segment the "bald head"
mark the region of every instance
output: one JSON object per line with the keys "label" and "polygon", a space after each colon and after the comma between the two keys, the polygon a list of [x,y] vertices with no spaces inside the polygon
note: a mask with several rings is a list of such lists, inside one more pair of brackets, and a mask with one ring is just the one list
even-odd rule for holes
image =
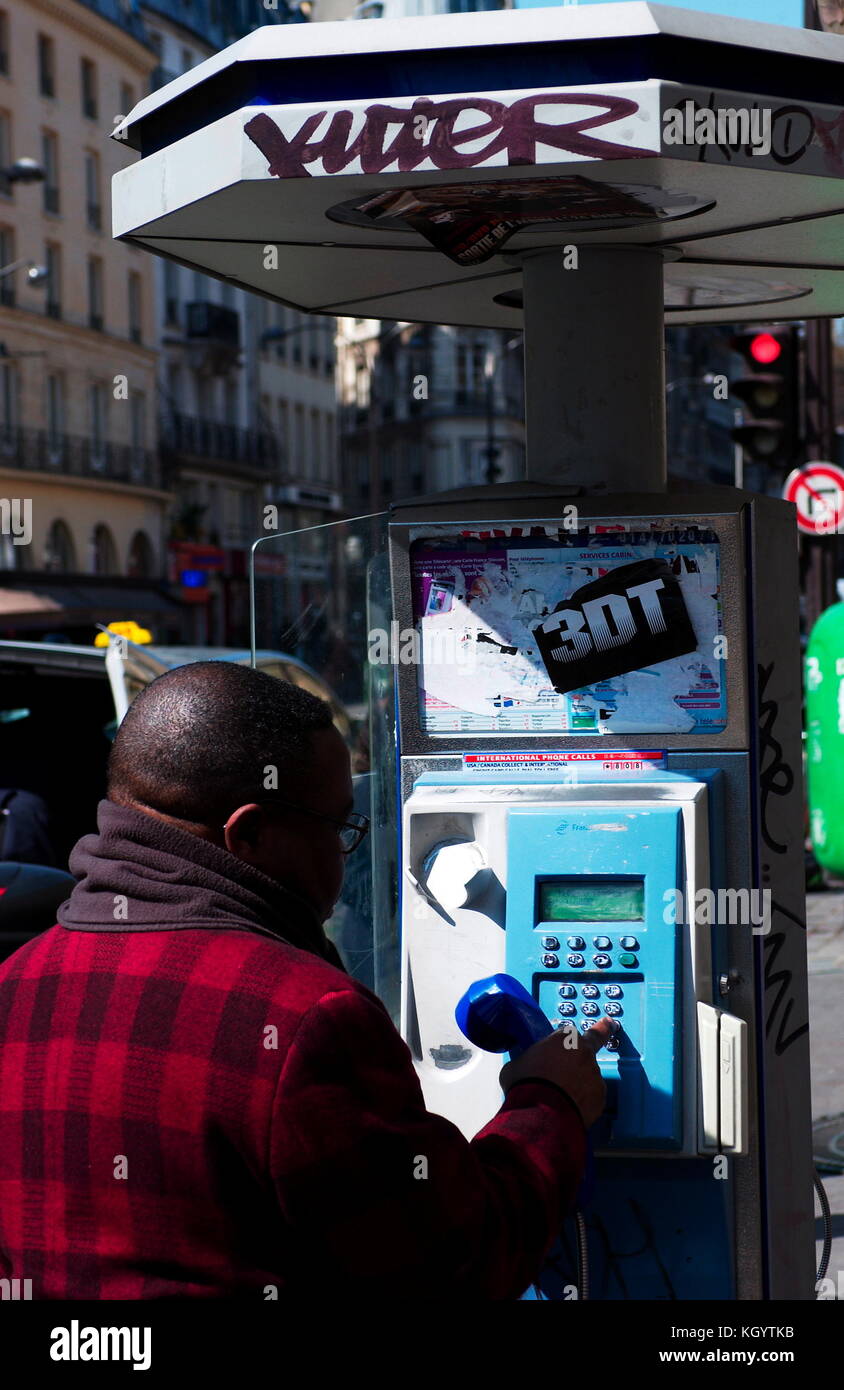
{"label": "bald head", "polygon": [[118,730],[108,764],[108,797],[119,804],[144,806],[168,816],[206,826],[221,825],[234,808],[261,795],[268,787],[266,767],[277,768],[277,783],[272,789],[287,795],[306,785],[313,756],[312,735],[333,725],[330,707],[317,697],[262,672],[223,661],[205,661],[182,666],[157,678],[136,697]]}

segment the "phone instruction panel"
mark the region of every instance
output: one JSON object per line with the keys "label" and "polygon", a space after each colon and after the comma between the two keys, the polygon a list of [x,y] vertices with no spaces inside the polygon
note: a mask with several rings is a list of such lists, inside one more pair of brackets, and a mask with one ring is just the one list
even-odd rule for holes
{"label": "phone instruction panel", "polygon": [[576,531],[546,525],[496,528],[495,533],[464,532],[445,538],[419,537],[411,545],[414,622],[421,639],[419,686],[421,728],[428,734],[496,735],[509,732],[622,733],[717,733],[727,727],[718,535],[704,529]]}

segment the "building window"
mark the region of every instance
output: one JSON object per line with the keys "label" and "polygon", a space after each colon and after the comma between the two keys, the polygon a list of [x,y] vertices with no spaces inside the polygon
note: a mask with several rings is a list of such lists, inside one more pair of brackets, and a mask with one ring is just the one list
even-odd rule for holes
{"label": "building window", "polygon": [[38,54],[39,91],[42,96],[51,98],[55,96],[55,50],[53,40],[44,34],[39,34],[37,42]]}
{"label": "building window", "polygon": [[18,418],[18,377],[15,365],[10,363],[0,363],[0,447],[9,448],[14,444]]}
{"label": "building window", "polygon": [[130,395],[130,422],[132,457],[131,468],[132,481],[143,481],[146,471],[146,397],[144,393],[136,391]]}
{"label": "building window", "polygon": [[87,215],[87,225],[90,230],[100,231],[102,226],[102,212],[100,192],[100,168],[99,157],[94,151],[85,151],[84,159]]}
{"label": "building window", "polygon": [[305,466],[305,418],[304,405],[296,404],[294,408],[293,464],[296,476],[301,477]]}
{"label": "building window", "polygon": [[106,387],[99,382],[89,386],[88,399],[88,429],[91,467],[101,471],[105,466],[106,457]]}
{"label": "building window", "polygon": [[130,114],[135,104],[135,91],[133,86],[125,82],[121,82],[120,87],[120,102],[121,110],[120,114],[125,118]]}
{"label": "building window", "polygon": [[279,399],[278,404],[279,438],[281,447],[281,462],[284,473],[290,471],[290,440],[289,407],[287,401]]}
{"label": "building window", "polygon": [[58,139],[54,132],[44,130],[42,134],[42,162],[45,173],[45,178],[43,184],[43,207],[45,212],[55,214],[60,213]]}
{"label": "building window", "polygon": [[142,343],[142,283],[141,276],[138,272],[130,271],[128,279],[129,336],[132,342]]}
{"label": "building window", "polygon": [[177,325],[179,321],[179,268],[174,262],[165,260],[163,277],[164,289],[164,311],[165,323],[169,325]]}
{"label": "building window", "polygon": [[9,178],[7,171],[11,163],[11,119],[9,113],[0,110],[0,194],[7,197],[13,197],[14,186]]}
{"label": "building window", "polygon": [[49,374],[46,380],[47,402],[47,447],[49,464],[56,465],[62,462],[64,449],[65,411],[63,378],[55,374]]}
{"label": "building window", "polygon": [[139,578],[150,578],[154,576],[155,570],[155,560],[152,544],[146,533],[142,531],[137,531],[132,538],[129,550],[127,572],[130,577]]}
{"label": "building window", "polygon": [[61,280],[61,254],[60,247],[53,243],[47,243],[45,253],[45,267],[47,271],[45,307],[46,314],[51,317],[57,319],[61,318],[62,285]]}
{"label": "building window", "polygon": [[325,476],[328,481],[333,482],[335,478],[334,457],[334,419],[331,413],[327,413],[325,417],[325,431],[324,435],[325,443],[325,448],[326,471]]}
{"label": "building window", "polygon": [[194,62],[193,56],[190,50],[184,47],[181,50],[181,72],[184,73],[190,71]]}
{"label": "building window", "polygon": [[310,431],[311,435],[310,446],[312,461],[311,476],[320,481],[323,477],[322,438],[320,426],[320,415],[318,410],[311,409]]}
{"label": "building window", "polygon": [[48,533],[45,558],[45,568],[51,572],[70,573],[75,572],[77,567],[74,543],[71,533],[66,523],[57,518],[52,524]]}
{"label": "building window", "polygon": [[0,73],[8,75],[10,71],[9,32],[8,15],[6,10],[0,10]]}
{"label": "building window", "polygon": [[103,283],[103,263],[99,257],[88,257],[88,317],[89,327],[96,331],[103,331],[104,322]]}
{"label": "building window", "polygon": [[81,95],[83,115],[90,119],[96,120],[98,115],[97,90],[97,74],[95,65],[90,59],[82,58],[80,70],[81,76]]}
{"label": "building window", "polygon": [[224,419],[226,424],[233,426],[238,424],[238,386],[235,380],[226,380],[224,387]]}
{"label": "building window", "polygon": [[[9,265],[16,259],[14,251],[15,245],[15,235],[13,229],[8,227],[1,227],[0,232],[0,267]],[[16,301],[15,288],[15,273],[0,278],[0,304],[9,307],[13,307]]]}
{"label": "building window", "polygon": [[91,571],[97,575],[113,575],[118,573],[118,567],[116,547],[111,532],[107,526],[101,523],[94,527],[91,546],[92,558]]}
{"label": "building window", "polygon": [[169,396],[171,408],[180,413],[183,409],[184,395],[184,386],[182,369],[178,365],[174,365],[169,368]]}

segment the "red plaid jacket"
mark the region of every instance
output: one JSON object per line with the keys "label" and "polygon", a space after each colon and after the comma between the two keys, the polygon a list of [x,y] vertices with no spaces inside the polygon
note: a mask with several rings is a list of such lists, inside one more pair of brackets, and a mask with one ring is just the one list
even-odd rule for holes
{"label": "red plaid jacket", "polygon": [[450,1122],[426,1111],[410,1054],[378,998],[344,972],[306,905],[227,853],[145,815],[103,802],[99,834],[79,842],[70,866],[82,878],[56,925],[0,965],[0,1277],[31,1279],[33,1298],[273,1297],[338,1294],[505,1299],[518,1297],[534,1279],[575,1194],[585,1160],[585,1132],[574,1105],[550,1082],[523,1082],[513,1087],[497,1116],[469,1143]]}

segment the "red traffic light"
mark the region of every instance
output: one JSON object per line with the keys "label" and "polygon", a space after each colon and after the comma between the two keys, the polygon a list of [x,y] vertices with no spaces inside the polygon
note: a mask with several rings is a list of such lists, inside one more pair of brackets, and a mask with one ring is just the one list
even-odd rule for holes
{"label": "red traffic light", "polygon": [[749,347],[750,355],[759,365],[769,365],[777,361],[782,353],[782,343],[770,333],[759,333],[753,337]]}

